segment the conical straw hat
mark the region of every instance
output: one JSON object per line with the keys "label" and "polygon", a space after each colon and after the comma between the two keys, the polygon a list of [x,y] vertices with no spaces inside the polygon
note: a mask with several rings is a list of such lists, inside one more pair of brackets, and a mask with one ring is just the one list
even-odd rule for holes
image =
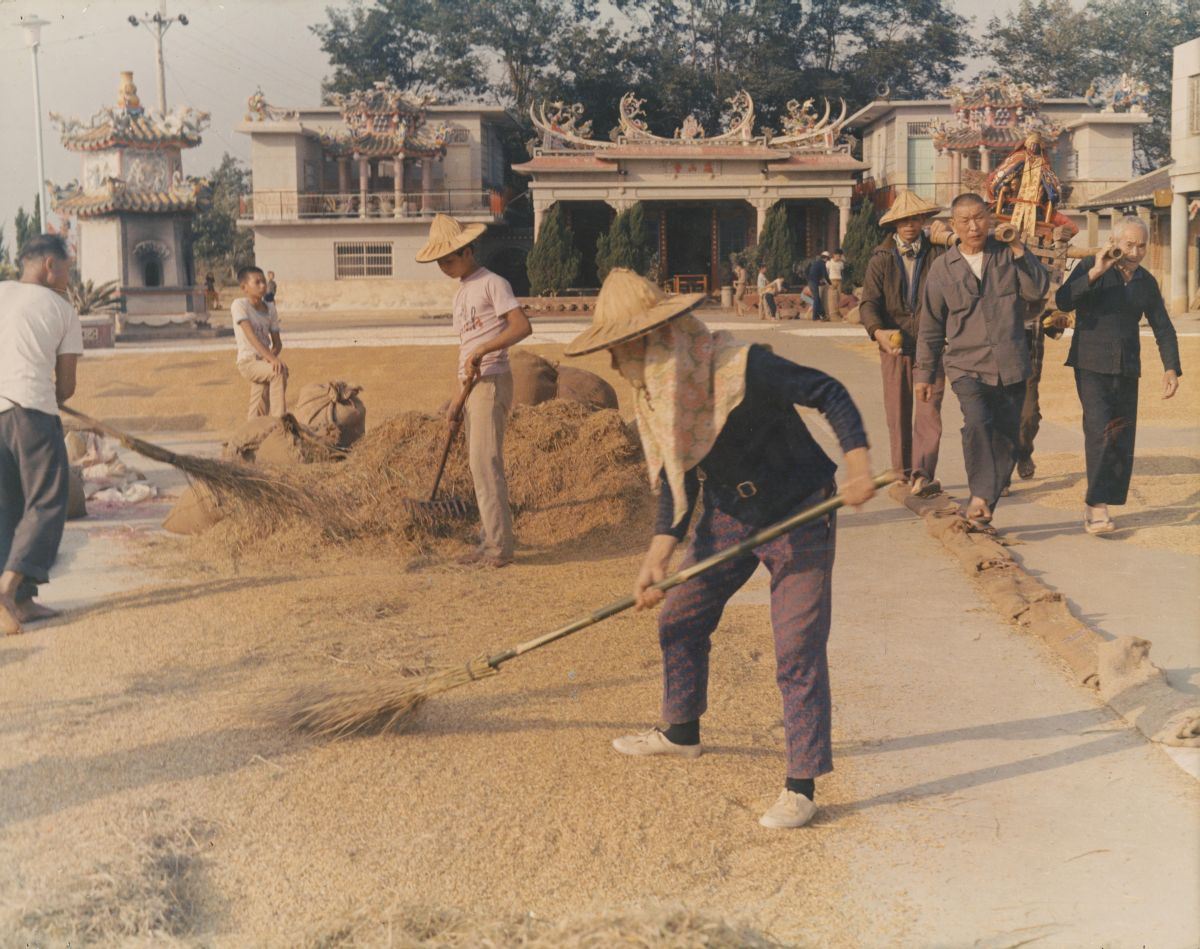
{"label": "conical straw hat", "polygon": [[487,225],[480,223],[463,225],[451,216],[439,213],[435,215],[430,227],[430,233],[427,243],[416,256],[416,261],[422,263],[433,262],[469,244],[485,232]]}
{"label": "conical straw hat", "polygon": [[580,356],[630,340],[644,334],[691,309],[703,300],[705,295],[701,293],[683,294],[667,294],[652,282],[625,268],[614,268],[605,279],[594,310],[592,326],[573,340],[564,350],[567,356]]}
{"label": "conical straw hat", "polygon": [[928,201],[912,191],[905,189],[899,192],[892,206],[879,220],[879,225],[884,225],[897,222],[906,218],[932,216],[944,210],[939,206]]}

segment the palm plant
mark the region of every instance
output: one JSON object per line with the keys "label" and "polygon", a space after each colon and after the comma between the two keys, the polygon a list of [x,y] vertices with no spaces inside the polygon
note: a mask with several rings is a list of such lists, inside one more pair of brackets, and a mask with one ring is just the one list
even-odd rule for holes
{"label": "palm plant", "polygon": [[91,279],[83,281],[75,276],[67,287],[67,299],[79,314],[115,312],[120,309],[121,295],[115,280],[96,285]]}

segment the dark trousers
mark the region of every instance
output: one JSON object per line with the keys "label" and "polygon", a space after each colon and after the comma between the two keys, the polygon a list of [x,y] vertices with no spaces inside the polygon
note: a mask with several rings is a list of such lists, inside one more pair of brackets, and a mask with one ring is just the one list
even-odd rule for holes
{"label": "dark trousers", "polygon": [[971,496],[983,499],[993,510],[1003,488],[1008,484],[1015,462],[1014,448],[1017,442],[1021,408],[1025,393],[1024,382],[1008,385],[989,385],[973,377],[965,376],[952,381],[951,387],[958,399],[964,416],[964,424],[961,431],[964,459]]}
{"label": "dark trousers", "polygon": [[[658,625],[664,666],[663,717],[668,724],[698,720],[707,708],[707,688],[711,638],[728,600],[752,575],[761,560],[771,574],[771,613],[777,663],[776,680],[782,695],[789,778],[813,778],[832,770],[831,703],[826,649],[831,619],[831,582],[836,540],[836,516],[832,514],[799,528],[750,553],[689,580],[668,592]],[[757,530],[720,511],[705,509],[684,562],[687,566],[745,539]],[[827,495],[822,491],[803,501],[802,506],[818,503]]]}
{"label": "dark trousers", "polygon": [[1125,504],[1132,471],[1135,442],[1139,382],[1138,377],[1095,372],[1077,368],[1075,372],[1076,387],[1083,410],[1083,421],[1088,486],[1086,500],[1087,505]]}
{"label": "dark trousers", "polygon": [[765,292],[762,297],[763,303],[767,311],[768,316],[773,319],[777,317],[777,305],[774,292]]}
{"label": "dark trousers", "polygon": [[61,422],[58,416],[19,407],[0,413],[0,561],[5,571],[15,571],[26,578],[16,593],[20,600],[36,594],[36,584],[48,582],[50,568],[55,561],[66,521],[69,465]]}
{"label": "dark trousers", "polygon": [[1044,355],[1044,333],[1039,323],[1035,330],[1026,330],[1026,339],[1029,349],[1032,368],[1032,374],[1025,384],[1024,400],[1021,408],[1018,438],[1015,448],[1015,456],[1018,461],[1030,458],[1033,454],[1034,442],[1040,427],[1041,417],[1039,399],[1039,386]]}
{"label": "dark trousers", "polygon": [[824,306],[820,290],[820,283],[809,280],[808,285],[812,301],[812,320],[819,320],[825,319],[825,313]]}

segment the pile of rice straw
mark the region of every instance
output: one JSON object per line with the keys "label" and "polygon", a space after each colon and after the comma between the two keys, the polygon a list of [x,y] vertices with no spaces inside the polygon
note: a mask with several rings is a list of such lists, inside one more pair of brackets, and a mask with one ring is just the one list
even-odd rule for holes
{"label": "pile of rice straw", "polygon": [[[357,442],[346,462],[273,469],[272,474],[306,490],[316,501],[301,513],[234,504],[222,522],[204,536],[222,547],[245,551],[272,537],[275,544],[325,545],[372,539],[402,542],[416,549],[425,549],[439,537],[467,538],[478,528],[475,519],[422,518],[406,501],[427,499],[448,428],[445,419],[411,411],[383,422]],[[647,529],[650,494],[637,433],[612,410],[593,412],[573,402],[555,400],[536,406],[520,406],[511,417],[504,444],[505,465],[516,530],[523,545],[553,546],[632,527]],[[449,457],[438,495],[473,500],[473,489],[462,435]]]}

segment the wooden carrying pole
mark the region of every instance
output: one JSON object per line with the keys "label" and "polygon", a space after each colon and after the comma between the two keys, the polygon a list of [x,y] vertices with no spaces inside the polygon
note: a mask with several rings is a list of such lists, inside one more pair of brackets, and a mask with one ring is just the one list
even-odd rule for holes
{"label": "wooden carrying pole", "polygon": [[[685,568],[653,585],[652,589],[666,591],[721,564],[729,562],[782,535],[835,511],[845,503],[841,495],[834,495],[826,500],[758,532],[742,542]],[[494,669],[512,659],[563,638],[630,608],[636,604],[635,598],[630,596],[609,604],[560,628],[491,656],[485,662]],[[889,471],[875,476],[873,483],[878,490],[897,480],[896,473]]]}
{"label": "wooden carrying pole", "polygon": [[[1065,256],[1070,259],[1081,260],[1091,256],[1102,256],[1112,259],[1120,259],[1123,255],[1121,249],[1110,244],[1105,247],[1084,250],[1067,246]],[[1003,243],[1010,243],[1017,239],[1017,230],[1012,224],[1000,224],[990,234]],[[951,232],[943,232],[929,235],[931,243],[939,246],[948,247],[956,246],[959,242],[959,238]]]}

